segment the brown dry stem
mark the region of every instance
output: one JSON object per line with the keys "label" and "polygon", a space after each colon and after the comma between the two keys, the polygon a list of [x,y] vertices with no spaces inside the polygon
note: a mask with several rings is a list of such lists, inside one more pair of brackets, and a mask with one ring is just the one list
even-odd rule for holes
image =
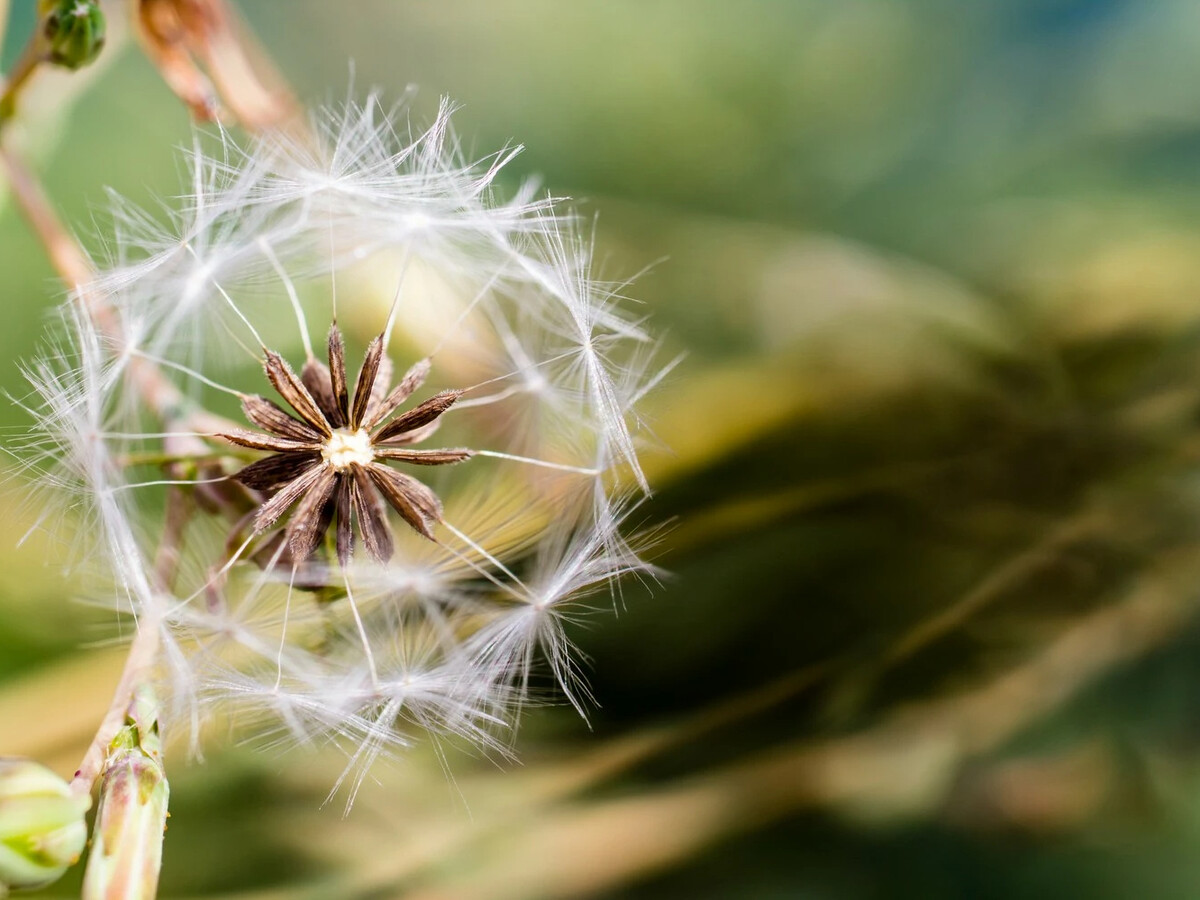
{"label": "brown dry stem", "polygon": [[296,116],[299,106],[278,70],[240,21],[236,13],[224,0],[132,0],[133,18],[141,44],[167,84],[200,122],[220,118],[224,107],[242,126],[254,130],[283,127]]}

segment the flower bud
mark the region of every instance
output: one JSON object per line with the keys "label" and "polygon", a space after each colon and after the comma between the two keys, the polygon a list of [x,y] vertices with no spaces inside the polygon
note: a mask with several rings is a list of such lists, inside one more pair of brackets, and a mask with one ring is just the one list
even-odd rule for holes
{"label": "flower bud", "polygon": [[97,0],[57,0],[51,7],[45,18],[44,33],[48,43],[51,62],[73,70],[88,65],[97,57],[105,42],[106,20]]}
{"label": "flower bud", "polygon": [[24,759],[0,758],[0,896],[8,888],[33,888],[53,882],[78,860],[87,840],[86,814],[91,798],[74,796],[65,781],[40,764]]}
{"label": "flower bud", "polygon": [[87,900],[148,900],[156,895],[169,795],[168,783],[159,762],[136,748],[110,763],[102,779],[92,847],[85,876],[82,896]]}
{"label": "flower bud", "polygon": [[157,703],[151,688],[145,684],[136,691],[127,715],[126,724],[112,740],[99,788],[99,802],[82,893],[83,900],[152,900],[156,896],[164,833],[168,811],[169,787],[161,762],[161,741],[157,721]]}

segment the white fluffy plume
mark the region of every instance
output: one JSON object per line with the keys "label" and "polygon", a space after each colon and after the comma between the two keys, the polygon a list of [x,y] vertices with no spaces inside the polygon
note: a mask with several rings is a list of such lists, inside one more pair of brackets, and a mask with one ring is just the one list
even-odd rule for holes
{"label": "white fluffy plume", "polygon": [[[166,223],[115,198],[107,263],[84,294],[114,310],[125,330],[105,338],[82,312],[65,314],[57,349],[28,365],[37,429],[21,454],[51,487],[102,525],[103,550],[120,593],[116,608],[161,631],[161,675],[179,713],[198,730],[211,710],[244,723],[245,733],[338,743],[348,749],[353,771],[429,732],[500,749],[521,705],[533,699],[534,669],[544,666],[580,709],[588,698],[568,628],[579,602],[609,590],[617,578],[648,571],[626,533],[629,513],[647,486],[637,459],[636,403],[658,376],[644,323],[626,313],[622,285],[601,282],[593,275],[592,246],[569,209],[525,183],[502,197],[502,174],[516,147],[472,160],[465,158],[444,102],[429,127],[411,128],[403,109],[385,109],[373,98],[317,113],[304,133],[274,135],[242,148],[226,134],[198,140],[188,154],[191,183]],[[219,414],[240,421],[233,398],[269,391],[260,366],[267,347],[299,368],[313,365],[332,322],[351,335],[346,357],[356,365],[370,337],[382,337],[384,372],[430,371],[426,393],[449,388],[463,393],[442,419],[438,442],[475,451],[459,466],[413,471],[441,499],[432,540],[394,518],[394,548],[338,559],[323,544],[311,559],[289,560],[278,527],[260,527],[251,516],[265,498],[232,479],[258,453],[230,446],[201,424]],[[170,380],[183,400],[169,414],[140,404],[136,378],[148,366]]]}

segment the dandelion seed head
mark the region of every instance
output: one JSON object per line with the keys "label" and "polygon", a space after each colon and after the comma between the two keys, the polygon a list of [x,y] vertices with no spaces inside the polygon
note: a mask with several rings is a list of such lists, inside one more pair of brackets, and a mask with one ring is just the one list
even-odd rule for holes
{"label": "dandelion seed head", "polygon": [[[663,372],[643,320],[629,312],[625,283],[598,278],[593,239],[570,209],[526,182],[504,196],[500,177],[520,148],[469,159],[454,132],[449,102],[422,128],[374,96],[315,113],[307,133],[273,134],[242,145],[225,133],[198,139],[187,152],[189,188],[174,208],[152,215],[114,198],[101,272],[66,308],[99,298],[119,317],[122,341],[109,339],[81,312],[65,314],[59,344],[27,366],[33,392],[24,403],[38,424],[20,455],[28,467],[97,521],[118,611],[160,632],[162,682],[175,716],[197,741],[205,721],[217,716],[267,744],[337,745],[348,754],[343,784],[352,798],[371,762],[398,752],[420,737],[450,738],[503,754],[521,708],[540,699],[538,670],[545,670],[581,713],[591,701],[571,631],[580,615],[627,576],[652,575],[627,527],[647,486],[637,459],[638,403]],[[152,366],[181,398],[170,411],[148,407],[140,374]]]}

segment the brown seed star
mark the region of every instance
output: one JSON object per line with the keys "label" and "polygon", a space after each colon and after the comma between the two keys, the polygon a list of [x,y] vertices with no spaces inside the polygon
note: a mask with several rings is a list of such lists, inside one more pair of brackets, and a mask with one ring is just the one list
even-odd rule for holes
{"label": "brown seed star", "polygon": [[384,464],[386,460],[428,466],[456,463],[472,456],[468,449],[407,449],[430,435],[438,427],[440,417],[461,395],[462,391],[446,390],[386,422],[425,380],[430,368],[428,360],[418,361],[389,393],[390,364],[383,354],[383,337],[376,337],[367,348],[351,405],[346,374],[343,337],[334,323],[328,337],[329,367],[310,357],[298,377],[281,355],[267,350],[264,367],[268,379],[296,416],[265,397],[245,396],[241,404],[248,419],[268,434],[240,430],[219,436],[242,447],[275,452],[241,470],[234,478],[249,488],[271,494],[254,515],[254,529],[258,534],[272,527],[291,509],[284,535],[295,561],[309,559],[336,516],[337,556],[344,566],[354,550],[353,515],[370,557],[385,563],[394,551],[384,500],[415,530],[432,541],[432,526],[441,520],[442,507],[436,495],[423,483]]}

